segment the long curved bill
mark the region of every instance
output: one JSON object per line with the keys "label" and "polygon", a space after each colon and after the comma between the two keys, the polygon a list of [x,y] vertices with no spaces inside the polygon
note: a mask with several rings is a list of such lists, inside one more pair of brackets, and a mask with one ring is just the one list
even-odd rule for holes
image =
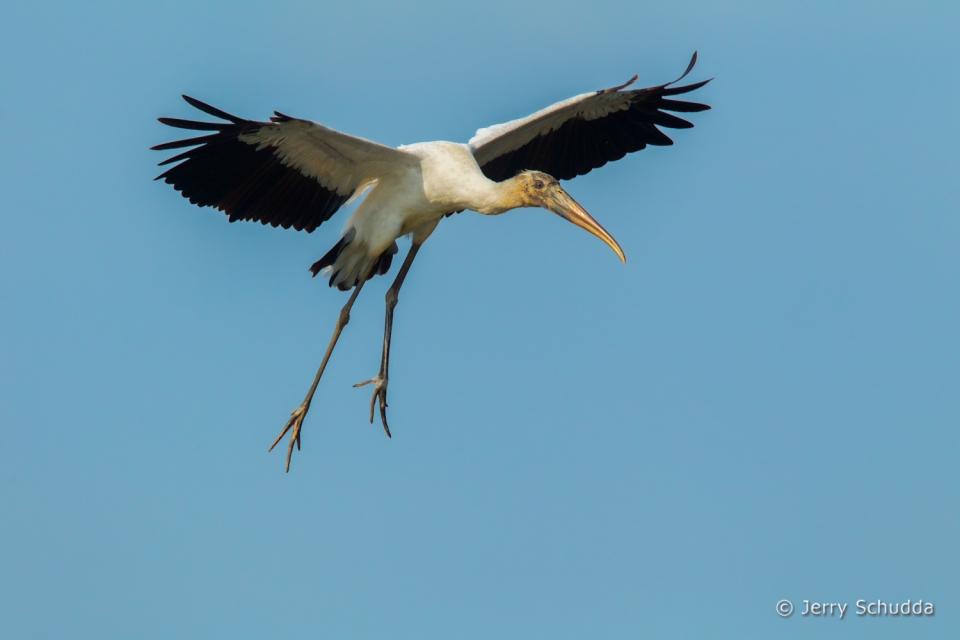
{"label": "long curved bill", "polygon": [[625,263],[625,255],[618,243],[591,215],[559,186],[555,185],[544,199],[544,207],[576,225],[588,231],[602,240],[617,254],[621,261]]}

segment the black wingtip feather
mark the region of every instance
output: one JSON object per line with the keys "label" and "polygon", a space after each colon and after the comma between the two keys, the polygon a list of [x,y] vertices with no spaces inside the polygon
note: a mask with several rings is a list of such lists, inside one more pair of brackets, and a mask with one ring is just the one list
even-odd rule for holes
{"label": "black wingtip feather", "polygon": [[183,99],[192,106],[208,114],[234,123],[235,124],[242,124],[246,122],[244,119],[234,116],[214,107],[196,99],[186,95],[182,95]]}
{"label": "black wingtip feather", "polygon": [[177,128],[196,130],[201,130],[218,131],[224,128],[225,124],[203,122],[187,120],[177,118],[159,117],[158,121],[166,125]]}
{"label": "black wingtip feather", "polygon": [[194,149],[190,149],[186,151],[159,162],[157,166],[162,166],[174,163],[187,158],[193,153]]}
{"label": "black wingtip feather", "polygon": [[209,136],[203,136],[175,141],[156,145],[150,148],[150,150],[165,150],[200,145],[210,141],[216,138],[218,134],[214,134]]}
{"label": "black wingtip feather", "polygon": [[678,82],[688,75],[690,71],[694,68],[698,57],[698,52],[694,51],[690,61],[683,74],[673,81],[667,83],[661,86],[663,87],[667,87]]}
{"label": "black wingtip feather", "polygon": [[665,88],[659,93],[662,95],[676,95],[691,92],[709,83],[714,78],[712,78],[692,84],[679,87]]}
{"label": "black wingtip feather", "polygon": [[690,102],[666,99],[660,99],[655,103],[658,109],[667,111],[692,113],[693,112],[699,112],[711,109],[709,105],[701,103]]}

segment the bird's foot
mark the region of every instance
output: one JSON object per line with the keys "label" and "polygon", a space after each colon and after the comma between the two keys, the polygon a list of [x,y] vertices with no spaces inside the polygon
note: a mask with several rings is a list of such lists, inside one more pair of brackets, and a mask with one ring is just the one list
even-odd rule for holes
{"label": "bird's foot", "polygon": [[295,443],[298,451],[300,448],[300,434],[303,421],[309,408],[309,403],[303,403],[292,412],[290,417],[282,430],[268,450],[269,453],[274,448],[288,431],[291,431],[287,452],[286,461],[286,472],[289,472],[290,461],[294,445]]}
{"label": "bird's foot", "polygon": [[387,406],[386,397],[388,381],[388,377],[382,372],[375,377],[358,383],[352,386],[359,387],[372,383],[375,385],[372,394],[370,404],[370,422],[373,423],[374,419],[374,407],[378,400],[379,402],[380,415],[385,432],[388,437],[392,437],[388,425],[386,417],[386,410]]}

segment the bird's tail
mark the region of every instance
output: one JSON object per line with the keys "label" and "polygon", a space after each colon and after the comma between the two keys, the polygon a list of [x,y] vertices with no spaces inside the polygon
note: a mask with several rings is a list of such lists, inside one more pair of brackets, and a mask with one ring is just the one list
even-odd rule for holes
{"label": "bird's tail", "polygon": [[[359,260],[354,256],[343,256],[347,259],[341,260],[341,256],[353,240],[356,234],[356,230],[351,228],[344,235],[327,253],[310,267],[310,271],[315,278],[321,271],[330,273],[329,286],[336,285],[339,290],[346,291],[357,285],[369,262],[363,260]],[[368,279],[376,275],[383,275],[387,273],[392,263],[392,258],[398,251],[398,245],[394,242],[388,248],[375,259]]]}

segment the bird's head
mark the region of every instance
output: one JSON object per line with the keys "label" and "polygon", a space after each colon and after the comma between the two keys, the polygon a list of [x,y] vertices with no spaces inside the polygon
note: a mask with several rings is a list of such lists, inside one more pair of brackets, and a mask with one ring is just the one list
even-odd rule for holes
{"label": "bird's head", "polygon": [[521,198],[522,206],[543,208],[552,212],[595,235],[602,240],[625,262],[625,256],[620,246],[612,236],[580,205],[562,189],[555,178],[545,173],[537,171],[523,171],[514,178],[516,194]]}

